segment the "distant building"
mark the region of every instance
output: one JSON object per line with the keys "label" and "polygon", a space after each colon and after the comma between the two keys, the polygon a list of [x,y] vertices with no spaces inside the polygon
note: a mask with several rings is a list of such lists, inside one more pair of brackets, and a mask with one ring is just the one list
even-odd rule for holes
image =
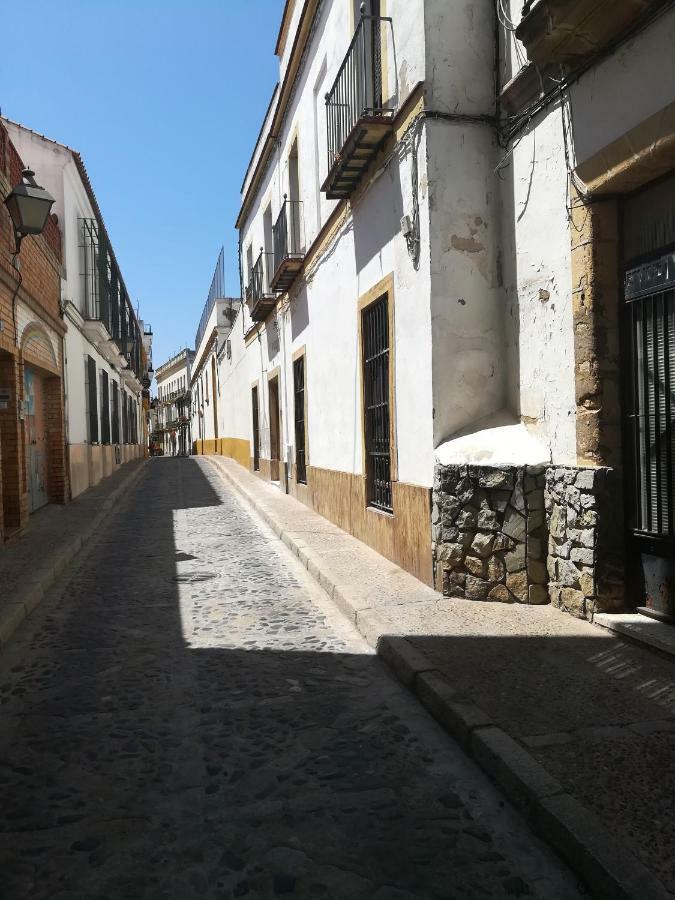
{"label": "distant building", "polygon": [[225,298],[224,253],[221,249],[195,338],[195,357],[191,372],[191,407],[193,450],[196,454],[221,453],[221,435],[219,421],[219,410],[221,399],[221,391],[218,368],[218,356],[231,332],[233,322],[241,305],[240,298]]}
{"label": "distant building", "polygon": [[[185,348],[177,353],[157,368],[155,373],[157,388],[150,438],[151,442],[160,447],[164,455],[170,455],[174,452],[180,455],[190,455],[192,446],[191,427],[191,375],[195,354],[193,350]],[[171,437],[175,436],[175,446]]]}

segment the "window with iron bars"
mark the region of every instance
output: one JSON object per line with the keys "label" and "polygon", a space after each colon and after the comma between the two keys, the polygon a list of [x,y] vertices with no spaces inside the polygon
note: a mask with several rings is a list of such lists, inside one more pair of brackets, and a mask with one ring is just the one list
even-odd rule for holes
{"label": "window with iron bars", "polygon": [[101,370],[100,374],[101,386],[101,444],[110,444],[110,413],[109,390],[109,382],[108,375],[105,371]]}
{"label": "window with iron bars", "polygon": [[119,387],[116,381],[112,381],[112,441],[115,445],[120,443],[120,418]]}
{"label": "window with iron bars", "polygon": [[390,389],[388,298],[386,294],[362,311],[362,332],[364,375],[364,425],[366,460],[367,500],[368,505],[387,512],[393,512],[392,499],[390,430],[390,411],[389,407]]}
{"label": "window with iron bars", "polygon": [[294,394],[294,405],[296,460],[296,482],[307,484],[306,461],[306,453],[305,446],[306,442],[305,423],[305,373],[304,356],[300,356],[293,362]]}
{"label": "window with iron bars", "polygon": [[675,407],[675,289],[661,291],[657,290],[628,300],[627,307],[631,336],[633,363],[632,402],[629,418],[635,464],[634,504],[631,517],[633,529],[639,533],[660,536],[673,541],[675,537],[675,430],[673,426]]}

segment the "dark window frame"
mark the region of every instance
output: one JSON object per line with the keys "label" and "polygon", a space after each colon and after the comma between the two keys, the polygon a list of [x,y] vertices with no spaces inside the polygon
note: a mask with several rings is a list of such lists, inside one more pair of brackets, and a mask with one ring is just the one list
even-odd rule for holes
{"label": "dark window frame", "polygon": [[392,445],[391,434],[391,344],[389,316],[390,292],[385,291],[361,310],[361,347],[363,366],[363,418],[367,506],[389,514],[393,513]]}
{"label": "dark window frame", "polygon": [[301,353],[293,362],[294,417],[295,433],[295,448],[296,482],[300,484],[307,484],[306,447],[306,378],[305,355]]}
{"label": "dark window frame", "polygon": [[85,361],[86,366],[88,407],[88,424],[89,422],[88,434],[89,442],[93,444],[99,442],[98,396],[97,369],[95,359],[88,354]]}
{"label": "dark window frame", "polygon": [[110,444],[111,440],[110,404],[109,387],[109,380],[107,372],[100,370],[101,386],[101,444]]}
{"label": "dark window frame", "polygon": [[258,385],[254,385],[251,389],[252,415],[253,441],[253,471],[260,471],[260,421],[259,394]]}

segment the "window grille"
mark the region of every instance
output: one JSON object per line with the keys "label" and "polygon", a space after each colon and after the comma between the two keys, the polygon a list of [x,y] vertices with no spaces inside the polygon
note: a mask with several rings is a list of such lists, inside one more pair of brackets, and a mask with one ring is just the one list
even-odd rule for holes
{"label": "window grille", "polygon": [[122,443],[129,443],[128,415],[127,394],[122,389]]}
{"label": "window grille", "polygon": [[100,374],[101,378],[101,443],[106,444],[110,444],[110,412],[109,389],[109,381],[107,373],[102,370]]}
{"label": "window grille", "polygon": [[94,359],[88,355],[85,362],[85,374],[88,403],[88,435],[90,443],[97,443],[99,439],[98,414],[97,391],[97,378],[96,363]]}
{"label": "window grille", "polygon": [[632,523],[635,531],[665,538],[675,539],[675,430],[672,425],[675,403],[675,253],[629,272],[626,281],[626,299],[629,316],[633,363],[632,408],[629,420],[632,430],[635,478]]}
{"label": "window grille", "polygon": [[112,441],[115,445],[120,443],[120,421],[119,398],[119,388],[117,382],[112,381]]}
{"label": "window grille", "polygon": [[392,493],[390,452],[389,369],[389,340],[388,299],[386,294],[365,309],[362,315],[362,329],[364,372],[364,396],[367,499],[369,505],[388,512],[392,512]]}
{"label": "window grille", "polygon": [[305,375],[304,356],[300,356],[293,362],[294,393],[295,441],[296,469],[296,479],[298,483],[306,484],[307,480],[306,467],[306,449],[305,414]]}

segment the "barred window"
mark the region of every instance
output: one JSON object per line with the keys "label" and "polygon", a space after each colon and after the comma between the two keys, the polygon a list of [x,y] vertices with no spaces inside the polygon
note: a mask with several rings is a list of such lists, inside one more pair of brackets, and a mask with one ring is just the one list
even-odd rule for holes
{"label": "barred window", "polygon": [[364,374],[364,425],[366,460],[367,501],[369,505],[388,512],[392,512],[392,496],[390,442],[390,414],[389,403],[390,391],[388,298],[386,294],[362,311],[362,331]]}
{"label": "barred window", "polygon": [[293,362],[294,395],[295,443],[296,467],[296,479],[298,483],[307,483],[306,464],[305,400],[305,373],[304,356],[300,356]]}

